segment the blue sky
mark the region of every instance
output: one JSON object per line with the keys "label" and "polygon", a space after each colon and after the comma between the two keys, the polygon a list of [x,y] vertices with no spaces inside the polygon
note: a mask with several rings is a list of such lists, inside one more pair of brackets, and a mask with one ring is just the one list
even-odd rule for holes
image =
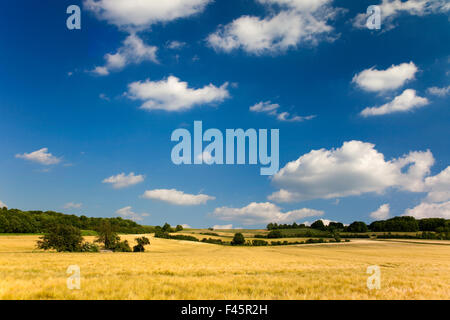
{"label": "blue sky", "polygon": [[[255,0],[186,0],[182,7],[173,2],[148,1],[148,6],[123,8],[121,0],[59,1],[19,1],[0,3],[0,137],[0,204],[25,210],[52,210],[98,217],[124,216],[149,225],[168,223],[204,227],[230,224],[234,227],[262,227],[272,220],[282,223],[313,221],[320,218],[348,223],[358,219],[368,222],[378,218],[402,215],[450,217],[449,85],[450,59],[449,5],[444,1],[411,0],[407,1]],[[178,128],[192,129],[195,120],[202,120],[204,128],[280,129],[280,172],[272,177],[260,176],[259,165],[173,165],[170,156],[174,143],[170,141],[171,132]],[[382,13],[381,30],[370,30],[363,26],[368,5],[380,5]],[[81,7],[81,30],[68,30],[66,8],[73,3]],[[276,113],[250,111],[250,107],[258,103],[275,108]],[[129,88],[133,82],[139,90],[134,92]]]}

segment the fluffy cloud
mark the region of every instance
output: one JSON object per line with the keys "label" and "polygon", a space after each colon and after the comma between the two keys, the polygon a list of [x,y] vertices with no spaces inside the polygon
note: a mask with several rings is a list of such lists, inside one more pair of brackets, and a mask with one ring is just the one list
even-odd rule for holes
{"label": "fluffy cloud", "polygon": [[148,27],[153,24],[161,22],[166,22],[180,18],[187,17],[202,11],[211,0],[182,0],[160,1],[126,0],[84,0],[84,8],[94,12],[100,20],[104,20],[119,27],[144,28]]}
{"label": "fluffy cloud", "polygon": [[[422,16],[435,13],[444,13],[450,11],[450,6],[447,0],[409,0],[405,1],[399,0],[382,0],[380,6],[382,17],[382,22],[386,27],[387,29],[391,29],[395,26],[393,22],[396,17],[402,13],[417,16]],[[363,12],[355,17],[353,25],[358,28],[365,28],[367,17]]]}
{"label": "fluffy cloud", "polygon": [[432,87],[427,89],[427,91],[428,93],[442,97],[444,97],[449,94],[450,94],[450,86],[446,86],[448,87],[438,88],[440,87]]}
{"label": "fluffy cloud", "polygon": [[189,229],[193,227],[189,226],[191,225],[185,224],[180,225],[185,229]]}
{"label": "fluffy cloud", "polygon": [[383,204],[375,211],[371,213],[370,212],[370,217],[377,220],[383,220],[388,218],[390,213],[390,205],[388,204]]}
{"label": "fluffy cloud", "polygon": [[219,51],[229,52],[240,48],[245,51],[252,54],[263,54],[284,51],[301,43],[317,43],[321,35],[331,32],[333,28],[326,23],[336,13],[329,6],[330,0],[320,0],[316,1],[306,0],[256,0],[267,6],[269,10],[273,12],[273,6],[279,8],[278,13],[267,16],[263,18],[252,16],[243,16],[220,28],[214,33],[210,34],[207,39],[210,46]]}
{"label": "fluffy cloud", "polygon": [[93,73],[103,76],[108,75],[112,71],[119,70],[130,64],[135,64],[140,63],[143,61],[152,61],[156,63],[158,62],[156,57],[157,47],[145,45],[143,41],[135,34],[130,34],[124,41],[122,46],[118,49],[116,53],[112,54],[109,53],[105,55],[105,60],[106,62],[104,66],[98,66],[94,68]]}
{"label": "fluffy cloud", "polygon": [[406,209],[404,216],[412,216],[418,219],[427,218],[441,218],[450,219],[450,201],[439,203],[431,203],[423,202],[417,206],[411,209]]}
{"label": "fluffy cloud", "polygon": [[428,193],[425,199],[420,204],[413,208],[405,211],[404,215],[409,216],[413,216],[416,218],[443,218],[450,219],[450,166],[434,176],[428,177],[425,180],[425,189]]}
{"label": "fluffy cloud", "polygon": [[[321,220],[325,226],[327,226],[332,222],[338,222],[336,221],[325,219],[319,219],[317,220]],[[309,221],[301,222],[307,226],[311,226],[312,223],[316,221],[310,222],[311,221]]]}
{"label": "fluffy cloud", "polygon": [[436,176],[428,177],[425,180],[425,188],[429,191],[426,200],[430,202],[441,202],[450,200],[450,166],[444,170]]}
{"label": "fluffy cloud", "polygon": [[36,162],[45,165],[51,165],[60,163],[61,159],[54,156],[50,153],[48,152],[48,148],[42,148],[42,149],[29,153],[20,154],[16,154],[15,158],[19,158],[34,162]]}
{"label": "fluffy cloud", "polygon": [[112,184],[113,188],[118,189],[127,187],[140,183],[144,181],[144,176],[142,175],[135,175],[133,171],[127,175],[125,173],[121,173],[117,175],[113,176],[110,177],[103,180],[102,183],[107,183]]}
{"label": "fluffy cloud", "polygon": [[0,201],[0,208],[8,208],[8,207],[4,202]]}
{"label": "fluffy cloud", "polygon": [[183,48],[187,44],[184,42],[182,42],[174,40],[167,43],[166,47],[169,49],[176,50]]}
{"label": "fluffy cloud", "polygon": [[195,195],[191,194],[187,194],[181,191],[174,189],[157,189],[153,190],[147,190],[141,197],[148,199],[153,199],[162,201],[177,205],[186,205],[184,206],[195,205],[206,204],[207,201],[216,199],[215,197],[203,194],[199,194]]}
{"label": "fluffy cloud", "polygon": [[180,81],[177,77],[169,76],[167,79],[153,82],[149,80],[142,82],[134,82],[130,84],[128,94],[129,98],[143,101],[141,108],[149,110],[181,111],[190,109],[197,105],[201,105],[221,102],[230,96],[227,89],[228,83],[224,83],[220,88],[210,84],[199,89],[193,89],[188,87],[188,83]]}
{"label": "fluffy cloud", "polygon": [[418,69],[414,63],[410,62],[411,63],[403,63],[399,65],[393,65],[385,70],[378,70],[373,67],[362,71],[358,74],[355,75],[352,81],[354,83],[362,89],[367,91],[376,92],[396,89],[404,85],[409,80],[413,80]]}
{"label": "fluffy cloud", "polygon": [[78,203],[71,202],[67,203],[62,207],[65,209],[78,209],[82,207],[82,203]]}
{"label": "fluffy cloud", "polygon": [[225,225],[214,225],[212,228],[215,230],[220,230],[233,229],[233,225],[232,224],[229,224]]}
{"label": "fluffy cloud", "polygon": [[429,104],[428,99],[416,95],[416,91],[412,89],[406,89],[403,93],[396,97],[391,101],[379,107],[369,107],[364,109],[360,114],[365,117],[372,116],[376,116],[394,113],[401,112],[405,112],[413,110],[424,106]]}
{"label": "fluffy cloud", "polygon": [[430,151],[422,152],[412,152],[402,157],[386,161],[383,154],[377,151],[373,144],[359,141],[350,141],[344,143],[341,148],[328,150],[324,149],[314,150],[289,163],[272,177],[272,182],[281,189],[269,196],[269,200],[280,202],[291,202],[318,199],[338,198],[372,192],[381,193],[388,188],[392,187],[413,192],[420,192],[425,190],[424,177],[430,173],[430,168],[434,163],[434,158]]}
{"label": "fluffy cloud", "polygon": [[138,214],[132,211],[132,207],[131,206],[127,206],[116,211],[116,214],[126,219],[129,219],[135,221],[141,221],[146,217],[150,215],[146,213]]}
{"label": "fluffy cloud", "polygon": [[303,116],[293,116],[288,112],[277,112],[280,107],[280,105],[278,104],[274,104],[269,101],[265,101],[267,102],[260,102],[250,107],[249,110],[253,112],[267,113],[268,114],[274,116],[279,120],[281,121],[292,122],[301,122],[307,120],[309,120],[315,117],[314,115],[307,116],[301,117]]}
{"label": "fluffy cloud", "polygon": [[278,223],[290,223],[306,217],[317,216],[321,216],[325,212],[306,208],[284,212],[282,212],[280,208],[271,202],[259,203],[253,202],[246,206],[241,208],[220,207],[215,209],[212,215],[217,218],[227,221],[239,221],[246,225],[251,225],[263,223],[277,222]]}

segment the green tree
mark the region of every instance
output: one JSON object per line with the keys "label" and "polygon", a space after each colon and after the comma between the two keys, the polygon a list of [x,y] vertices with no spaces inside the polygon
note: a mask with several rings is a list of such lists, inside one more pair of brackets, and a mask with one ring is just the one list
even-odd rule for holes
{"label": "green tree", "polygon": [[319,230],[326,230],[326,226],[324,224],[322,220],[319,220],[315,221],[315,222],[311,224],[311,228]]}
{"label": "green tree", "polygon": [[149,245],[150,243],[149,239],[145,237],[139,237],[141,238],[136,238],[135,240],[137,243],[137,245],[133,247],[133,251],[136,252],[144,252],[145,250],[145,245]]}
{"label": "green tree", "polygon": [[116,232],[114,232],[111,225],[109,221],[104,221],[99,227],[97,231],[98,232],[98,236],[95,242],[101,243],[103,244],[105,249],[110,250],[114,250],[120,239]]}
{"label": "green tree", "polygon": [[272,230],[268,233],[267,238],[282,238],[283,236],[281,230]]}
{"label": "green tree", "polygon": [[49,228],[48,232],[37,242],[37,247],[45,250],[54,249],[59,252],[77,252],[81,251],[83,238],[81,235],[81,231],[77,228],[69,225],[58,224]]}
{"label": "green tree", "polygon": [[117,242],[112,250],[115,252],[132,252],[132,250],[127,240],[123,240],[125,241],[119,241]]}
{"label": "green tree", "polygon": [[183,226],[179,225],[177,225],[175,230],[176,232],[181,231],[183,230]]}
{"label": "green tree", "polygon": [[165,232],[170,232],[171,230],[171,225],[167,223],[166,222],[162,228],[162,231]]}
{"label": "green tree", "polygon": [[368,227],[367,226],[364,222],[360,221],[356,221],[349,225],[347,230],[350,232],[352,232],[363,233],[368,231]]}
{"label": "green tree", "polygon": [[242,233],[235,233],[235,234],[232,241],[231,240],[231,245],[243,245],[245,243],[245,239]]}

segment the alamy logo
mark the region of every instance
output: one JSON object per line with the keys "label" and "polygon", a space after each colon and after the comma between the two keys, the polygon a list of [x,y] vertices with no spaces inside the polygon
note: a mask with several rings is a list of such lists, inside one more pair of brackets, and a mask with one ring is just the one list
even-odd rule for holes
{"label": "alamy logo", "polygon": [[[203,128],[202,121],[194,121],[193,148],[192,153],[192,144],[191,133],[186,129],[181,128],[174,130],[171,136],[171,141],[180,142],[173,147],[171,154],[172,162],[177,165],[184,164],[216,164],[220,165],[225,164],[229,165],[236,164],[246,164],[246,156],[248,153],[248,164],[255,165],[259,163],[264,166],[260,170],[260,175],[272,175],[279,171],[279,129],[270,129],[270,156],[268,148],[268,129],[259,129],[258,132],[254,129],[226,129],[225,138],[225,157],[224,154],[224,142],[222,132],[218,129],[213,128],[206,130],[203,134]],[[210,142],[204,149],[203,142]],[[246,147],[248,140],[248,150]]]}
{"label": "alamy logo", "polygon": [[75,29],[80,30],[81,28],[81,10],[79,6],[75,5],[71,5],[67,8],[66,13],[71,15],[66,19],[66,25],[69,30],[73,30]]}
{"label": "alamy logo", "polygon": [[375,289],[379,290],[381,287],[381,271],[379,266],[377,265],[372,265],[367,268],[366,273],[372,275],[367,278],[367,287],[370,291]]}
{"label": "alamy logo", "polygon": [[80,267],[77,265],[71,265],[67,268],[66,273],[70,275],[67,279],[66,283],[69,290],[74,290],[74,289],[78,290],[81,289],[81,274]]}
{"label": "alamy logo", "polygon": [[376,29],[377,30],[381,29],[381,10],[379,6],[375,5],[372,5],[367,8],[367,18],[366,25],[368,29],[372,30]]}

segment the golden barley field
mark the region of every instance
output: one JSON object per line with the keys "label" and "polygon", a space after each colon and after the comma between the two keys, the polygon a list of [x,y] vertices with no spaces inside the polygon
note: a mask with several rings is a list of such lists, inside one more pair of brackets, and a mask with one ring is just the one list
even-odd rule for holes
{"label": "golden barley field", "polygon": [[[349,243],[266,247],[233,247],[202,243],[151,238],[151,245],[146,247],[146,253],[67,253],[43,252],[35,249],[35,242],[39,236],[21,236],[0,236],[0,299],[450,299],[450,242],[433,242],[353,240]],[[69,265],[78,265],[81,270],[81,290],[69,290],[66,284],[67,276],[66,271]],[[366,285],[367,277],[366,270],[369,265],[379,265],[381,272],[381,289],[369,290]],[[132,242],[135,236],[129,235],[121,237]]]}

